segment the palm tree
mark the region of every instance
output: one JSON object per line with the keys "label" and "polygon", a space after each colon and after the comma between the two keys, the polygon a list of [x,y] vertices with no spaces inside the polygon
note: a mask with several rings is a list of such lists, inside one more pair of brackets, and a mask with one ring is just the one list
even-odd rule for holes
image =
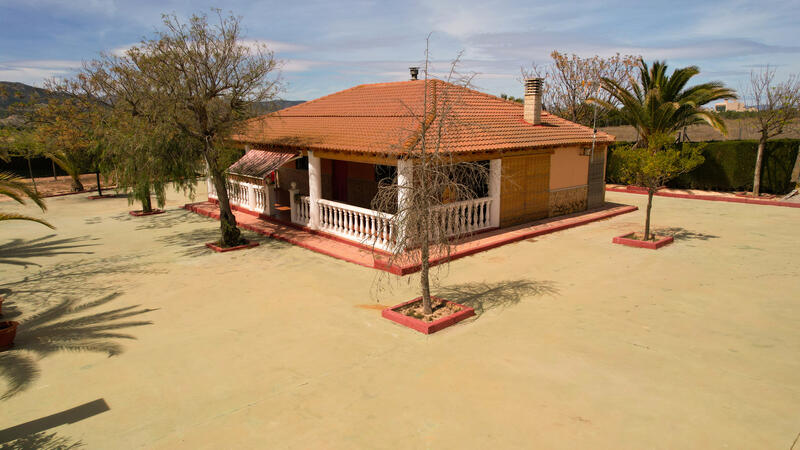
{"label": "palm tree", "polygon": [[[30,187],[24,183],[22,179],[11,173],[7,172],[0,172],[0,196],[7,196],[21,204],[26,204],[26,197],[32,201],[44,211],[46,211],[46,206],[40,196]],[[42,219],[15,213],[4,212],[0,212],[0,221],[11,220],[26,220],[40,223],[52,229],[56,228],[46,221]]]}
{"label": "palm tree", "polygon": [[626,89],[620,82],[607,78],[601,78],[600,87],[611,95],[616,103],[594,98],[591,101],[607,109],[616,110],[623,120],[636,128],[639,136],[637,146],[642,147],[647,146],[649,136],[656,134],[665,135],[677,133],[685,138],[685,126],[701,123],[706,123],[723,134],[727,134],[725,123],[715,111],[702,109],[702,106],[716,100],[737,98],[735,91],[726,87],[720,82],[716,81],[685,87],[691,78],[700,73],[698,66],[691,66],[674,70],[671,75],[667,75],[667,64],[662,61],[656,61],[650,67],[640,58],[639,63],[640,80],[631,80],[630,88]]}

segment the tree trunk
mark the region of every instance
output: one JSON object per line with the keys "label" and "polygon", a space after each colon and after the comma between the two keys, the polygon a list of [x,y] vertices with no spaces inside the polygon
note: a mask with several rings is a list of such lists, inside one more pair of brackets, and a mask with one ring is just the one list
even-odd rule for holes
{"label": "tree trunk", "polygon": [[144,213],[148,213],[152,212],[151,194],[149,188],[145,188],[144,194],[140,200],[141,200],[142,204],[142,212]]}
{"label": "tree trunk", "polygon": [[27,162],[30,176],[33,184],[34,191],[38,196],[38,191],[34,176],[33,175],[31,163],[29,157],[26,157]]}
{"label": "tree trunk", "polygon": [[55,161],[51,159],[52,168],[54,180],[58,181],[56,167]]}
{"label": "tree trunk", "polygon": [[71,175],[72,181],[71,187],[74,192],[80,192],[84,190],[84,187],[81,182],[79,178],[79,175]]}
{"label": "tree trunk", "polygon": [[760,193],[760,187],[761,171],[763,155],[767,139],[766,135],[762,133],[761,137],[759,141],[756,160],[756,164],[754,172],[753,191],[753,197],[759,197]]}
{"label": "tree trunk", "polygon": [[94,173],[96,173],[96,177],[98,194],[100,196],[104,195],[102,193],[100,174],[99,170]]}
{"label": "tree trunk", "polygon": [[230,206],[224,175],[209,163],[209,170],[211,178],[217,192],[220,212],[220,224],[221,232],[220,247],[226,247],[240,245],[242,240],[241,233],[236,224],[236,219]]}
{"label": "tree trunk", "polygon": [[[420,242],[421,240],[421,261],[420,284],[422,293],[423,307],[423,314],[428,315],[432,314],[432,309],[430,293],[430,289],[429,272],[430,268],[429,241],[429,228],[427,219],[425,219],[423,228],[421,231]],[[422,213],[427,215],[429,210]]]}
{"label": "tree trunk", "polygon": [[648,188],[648,200],[646,212],[646,218],[645,227],[644,240],[646,241],[650,239],[650,230],[651,216],[652,202],[655,191],[656,190],[652,188]]}

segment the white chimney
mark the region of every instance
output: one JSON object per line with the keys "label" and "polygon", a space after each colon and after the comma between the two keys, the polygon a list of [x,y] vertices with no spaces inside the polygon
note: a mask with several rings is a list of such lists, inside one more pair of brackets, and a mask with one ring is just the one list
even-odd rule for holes
{"label": "white chimney", "polygon": [[542,98],[542,92],[543,78],[529,78],[525,80],[524,103],[524,120],[529,123],[536,125],[541,124]]}

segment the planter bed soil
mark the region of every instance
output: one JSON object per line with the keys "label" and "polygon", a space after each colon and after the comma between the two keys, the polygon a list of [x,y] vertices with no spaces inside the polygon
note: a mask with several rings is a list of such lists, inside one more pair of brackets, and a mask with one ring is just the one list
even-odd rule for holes
{"label": "planter bed soil", "polygon": [[150,212],[144,212],[140,210],[134,211],[129,211],[129,214],[137,217],[161,214],[165,212],[164,210],[157,209]]}
{"label": "planter bed soil", "polygon": [[448,327],[457,323],[471,316],[475,315],[474,309],[463,305],[432,296],[431,298],[433,313],[430,317],[425,317],[422,312],[423,308],[422,303],[422,296],[412,300],[383,310],[381,315],[385,318],[405,326],[426,334],[430,334]]}
{"label": "planter bed soil", "polygon": [[612,242],[618,244],[634,247],[650,249],[656,250],[673,242],[674,238],[671,236],[652,236],[650,240],[645,241],[643,238],[643,233],[632,232],[619,236],[613,238]]}
{"label": "planter bed soil", "polygon": [[226,252],[245,249],[252,248],[258,246],[260,242],[252,241],[245,241],[245,243],[240,245],[229,247],[222,247],[218,245],[218,242],[209,242],[204,245],[209,248],[217,252]]}

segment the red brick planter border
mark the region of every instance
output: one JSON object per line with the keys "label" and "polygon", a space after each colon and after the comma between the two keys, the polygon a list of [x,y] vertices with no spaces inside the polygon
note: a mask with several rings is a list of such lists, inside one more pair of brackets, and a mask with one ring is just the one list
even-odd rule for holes
{"label": "red brick planter border", "polygon": [[671,236],[663,236],[659,239],[655,241],[645,241],[632,238],[634,234],[633,232],[620,236],[614,237],[612,241],[614,243],[633,247],[650,249],[655,250],[665,246],[673,242],[674,238]]}
{"label": "red brick planter border", "polygon": [[164,210],[157,209],[150,212],[146,213],[140,210],[134,211],[129,211],[130,216],[135,216],[137,217],[161,214],[165,212]]}
{"label": "red brick planter border", "polygon": [[[718,195],[690,194],[684,194],[665,192],[655,192],[655,196],[690,199],[736,203],[740,203],[764,205],[785,207],[800,208],[800,203],[772,200],[760,199],[737,196],[733,197]],[[634,186],[627,186],[625,187],[606,187],[606,191],[640,194],[647,194],[647,190]]]}
{"label": "red brick planter border", "polygon": [[7,328],[0,329],[0,351],[8,349],[12,347],[19,323],[15,321],[2,321],[1,323],[7,324]]}
{"label": "red brick planter border", "polygon": [[395,310],[407,305],[421,300],[422,296],[414,299],[382,310],[382,317],[425,334],[431,334],[455,324],[463,320],[475,315],[474,309],[466,306],[432,296],[432,299],[442,300],[449,304],[458,305],[462,310],[449,316],[444,317],[432,322],[425,322],[419,319],[401,314]]}
{"label": "red brick planter border", "polygon": [[205,246],[217,252],[226,252],[245,249],[252,248],[260,245],[259,242],[253,241],[248,241],[247,243],[242,245],[230,247],[221,247],[216,244],[212,242],[205,243]]}

